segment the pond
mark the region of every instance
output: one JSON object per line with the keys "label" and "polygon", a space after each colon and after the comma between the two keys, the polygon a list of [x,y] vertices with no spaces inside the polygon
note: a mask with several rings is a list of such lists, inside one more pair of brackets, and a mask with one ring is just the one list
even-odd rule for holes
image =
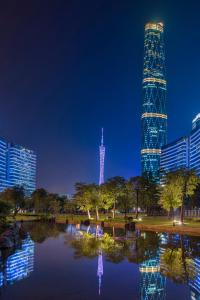
{"label": "pond", "polygon": [[193,237],[147,232],[132,232],[114,228],[104,228],[92,226],[88,227],[81,225],[66,225],[39,223],[27,223],[23,225],[29,234],[17,249],[10,251],[2,251],[0,265],[0,299],[13,300],[18,299],[39,300],[64,299],[77,300],[98,299],[115,300],[119,299],[128,300],[138,299],[142,300],[167,299],[200,299],[200,241],[198,237]]}

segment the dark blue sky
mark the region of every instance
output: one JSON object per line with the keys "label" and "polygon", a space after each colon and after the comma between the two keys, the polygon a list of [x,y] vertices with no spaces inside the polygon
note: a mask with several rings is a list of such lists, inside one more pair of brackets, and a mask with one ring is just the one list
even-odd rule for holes
{"label": "dark blue sky", "polygon": [[153,20],[163,21],[165,25],[165,37],[167,64],[168,96],[168,108],[169,122],[168,131],[169,141],[188,133],[191,128],[191,121],[195,114],[200,112],[200,22],[198,1],[166,1],[88,0],[54,1],[10,0],[0,2],[0,135],[15,142],[34,149],[38,156],[38,186],[42,186],[54,192],[71,193],[75,181],[98,181],[98,150],[101,126],[105,127],[106,158],[105,173],[106,177],[121,175],[127,177],[139,174],[140,170],[140,117],[143,56],[144,23]]}

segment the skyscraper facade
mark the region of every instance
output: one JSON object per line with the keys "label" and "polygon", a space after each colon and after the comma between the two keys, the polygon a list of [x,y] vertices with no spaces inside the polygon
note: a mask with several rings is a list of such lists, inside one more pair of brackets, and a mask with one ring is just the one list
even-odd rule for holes
{"label": "skyscraper facade", "polygon": [[8,146],[7,167],[7,177],[8,181],[11,186],[23,186],[23,187],[27,194],[31,194],[36,188],[36,156],[34,152],[34,151],[27,149],[22,146],[9,143]]}
{"label": "skyscraper facade", "polygon": [[166,173],[170,171],[174,171],[181,168],[188,168],[189,166],[189,138],[187,137],[181,137],[181,138],[167,145],[163,146],[161,150],[160,167],[161,182],[162,184],[162,179]]}
{"label": "skyscraper facade", "polygon": [[199,114],[193,119],[192,124],[192,131],[190,135],[190,154],[189,158],[190,162],[190,168],[195,170],[198,176],[200,176],[200,114]]}
{"label": "skyscraper facade", "polygon": [[102,130],[101,144],[99,148],[100,162],[100,171],[99,180],[99,184],[100,186],[103,182],[104,184],[104,170],[105,154],[104,138],[103,131],[103,127]]}
{"label": "skyscraper facade", "polygon": [[165,62],[164,39],[163,34],[164,28],[162,23],[147,23],[145,27],[144,54],[143,84],[143,92],[142,113],[141,117],[142,125],[142,141],[141,154],[142,174],[153,179],[154,181],[159,182],[159,177],[160,163],[161,147],[165,145],[167,141],[167,124],[166,101],[166,89],[165,66]]}
{"label": "skyscraper facade", "polygon": [[27,149],[22,146],[7,142],[5,139],[0,138],[0,192],[7,188],[17,186],[22,186],[26,194],[29,195],[35,190],[36,186],[36,154],[31,150]]}
{"label": "skyscraper facade", "polygon": [[161,152],[160,166],[161,174],[161,178],[162,178],[162,174],[182,168],[189,168],[195,170],[197,175],[200,176],[200,113],[192,120],[192,131],[188,137],[183,137],[173,142],[162,147]]}

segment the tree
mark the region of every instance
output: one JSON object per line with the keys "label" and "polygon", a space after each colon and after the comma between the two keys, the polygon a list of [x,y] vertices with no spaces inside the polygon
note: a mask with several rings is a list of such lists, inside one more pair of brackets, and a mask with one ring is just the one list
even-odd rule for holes
{"label": "tree", "polygon": [[76,183],[75,186],[75,192],[74,199],[76,203],[80,210],[84,212],[87,212],[89,220],[90,218],[91,220],[91,216],[90,212],[93,207],[93,205],[91,201],[90,194],[90,188],[87,184],[83,183]]}
{"label": "tree", "polygon": [[124,186],[123,189],[122,193],[118,198],[118,208],[124,211],[124,216],[126,219],[127,211],[128,213],[133,206],[134,202],[133,203],[132,190],[132,184],[130,187],[130,183],[131,182],[127,181]]}
{"label": "tree", "polygon": [[109,185],[106,183],[102,184],[101,184],[99,188],[100,196],[100,204],[101,208],[105,210],[106,211],[107,211],[112,207],[115,200],[114,196],[112,192],[109,188]]}
{"label": "tree", "polygon": [[32,194],[32,196],[33,206],[37,214],[38,213],[42,213],[47,212],[48,208],[48,200],[47,198],[48,194],[46,190],[42,188],[38,188],[40,189],[36,189]]}
{"label": "tree", "polygon": [[137,176],[129,179],[128,185],[129,187],[129,191],[132,196],[133,202],[134,207],[135,205],[136,211],[136,219],[138,218],[138,214],[139,214],[138,209],[140,206],[140,208],[144,207],[146,209],[149,205],[150,202],[152,206],[152,198],[153,200],[152,190],[153,184],[150,184],[150,181],[146,178],[142,176]]}
{"label": "tree", "polygon": [[190,197],[189,207],[192,208],[192,209],[196,207],[200,207],[200,183],[199,183],[196,188],[193,195]]}
{"label": "tree", "polygon": [[126,180],[122,177],[118,176],[114,177],[113,177],[107,180],[105,184],[108,190],[112,196],[111,198],[113,201],[113,218],[115,218],[116,207],[118,203],[119,197],[124,195],[125,181]]}
{"label": "tree", "polygon": [[160,195],[160,202],[159,202],[162,207],[170,213],[170,211],[175,211],[173,210],[181,206],[181,195],[182,197],[181,185],[179,184],[179,180],[171,180],[171,174],[168,174],[166,178],[167,178],[167,180],[166,184],[162,187]]}
{"label": "tree", "polygon": [[185,258],[183,249],[179,248],[175,249],[171,249],[169,248],[165,250],[165,251],[161,256],[161,266],[162,266],[161,270],[161,274],[167,277],[172,279],[174,282],[179,283],[188,283],[190,279],[191,280],[195,278],[195,267],[193,259],[188,257],[189,258]]}
{"label": "tree", "polygon": [[19,186],[16,186],[12,188],[8,188],[1,193],[0,195],[0,199],[4,201],[9,203],[12,207],[14,212],[14,217],[18,213],[20,209],[24,208],[25,204],[25,196],[23,187]]}
{"label": "tree", "polygon": [[8,202],[2,201],[1,199],[0,204],[0,225],[4,225],[6,222],[6,218],[10,213],[12,207],[10,203]]}
{"label": "tree", "polygon": [[176,192],[174,196],[175,197],[177,197],[175,201],[180,203],[180,220],[183,224],[184,214],[184,206],[186,202],[187,199],[193,195],[199,183],[199,177],[197,177],[196,172],[192,170],[185,168],[181,168],[181,169],[174,171],[170,172],[166,175],[166,179],[165,186],[169,186],[165,188],[168,189],[168,201],[172,201],[172,194],[170,198],[169,196],[170,192],[169,192],[171,189],[171,194],[175,188]]}
{"label": "tree", "polygon": [[60,211],[60,204],[58,200],[54,199],[52,199],[49,204],[49,210],[51,214],[52,214],[55,218],[57,214],[58,215]]}

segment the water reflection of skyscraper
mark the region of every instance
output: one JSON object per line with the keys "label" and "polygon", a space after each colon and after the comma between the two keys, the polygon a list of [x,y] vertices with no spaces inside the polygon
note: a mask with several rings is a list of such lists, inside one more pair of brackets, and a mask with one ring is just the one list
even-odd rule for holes
{"label": "water reflection of skyscraper", "polygon": [[158,256],[154,258],[147,260],[140,264],[140,270],[142,278],[141,281],[140,299],[143,300],[160,300],[164,300],[166,296],[166,278],[160,274],[160,268],[159,253]]}
{"label": "water reflection of skyscraper", "polygon": [[196,276],[193,280],[191,280],[189,284],[190,288],[191,300],[199,300],[200,298],[200,259],[198,258],[194,258],[194,264],[195,268]]}
{"label": "water reflection of skyscraper", "polygon": [[22,245],[20,249],[16,249],[14,253],[5,259],[7,260],[1,260],[0,281],[0,287],[4,286],[2,285],[12,284],[15,282],[25,278],[28,277],[33,270],[34,266],[34,243],[31,239],[30,236],[22,241]]}
{"label": "water reflection of skyscraper", "polygon": [[[153,257],[141,263],[139,268],[141,275],[140,300],[164,300],[166,297],[166,277],[162,276],[160,273],[160,257],[162,254],[164,249],[161,247],[159,247],[156,255]],[[166,240],[162,240],[162,237],[160,237],[161,241],[161,245],[166,242],[164,241]],[[144,237],[145,239],[145,234]]]}

